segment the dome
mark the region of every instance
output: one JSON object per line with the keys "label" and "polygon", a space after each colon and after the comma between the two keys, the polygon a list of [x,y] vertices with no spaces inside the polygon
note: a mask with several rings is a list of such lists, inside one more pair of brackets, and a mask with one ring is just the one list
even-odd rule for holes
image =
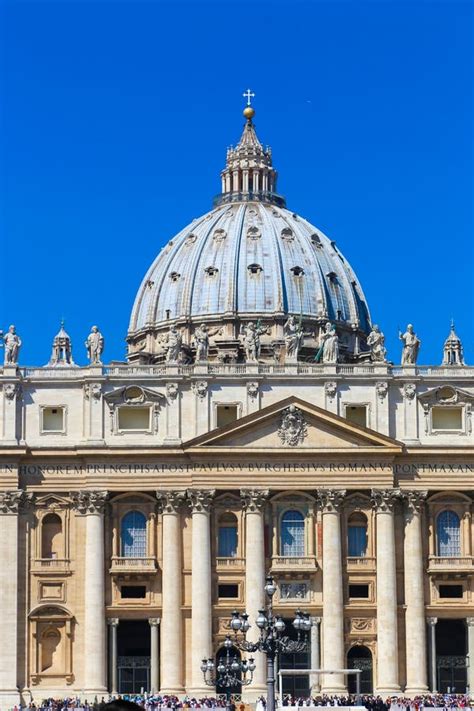
{"label": "dome", "polygon": [[274,358],[278,342],[282,342],[284,324],[289,315],[295,315],[304,324],[307,357],[318,345],[318,331],[329,321],[335,324],[339,336],[343,359],[352,360],[362,352],[370,324],[369,312],[363,292],[355,273],[334,242],[304,218],[286,209],[284,198],[276,193],[277,174],[272,166],[270,149],[264,149],[257,138],[252,119],[248,118],[239,146],[228,151],[226,166],[222,173],[222,193],[215,200],[213,209],[184,228],[163,248],[145,275],[136,297],[129,326],[129,360],[160,360],[162,335],[174,324],[180,329],[187,357],[192,358],[192,331],[202,323],[221,331],[213,338],[213,347],[221,357],[239,358],[239,334],[246,323],[259,321],[268,330],[262,339],[262,353]]}

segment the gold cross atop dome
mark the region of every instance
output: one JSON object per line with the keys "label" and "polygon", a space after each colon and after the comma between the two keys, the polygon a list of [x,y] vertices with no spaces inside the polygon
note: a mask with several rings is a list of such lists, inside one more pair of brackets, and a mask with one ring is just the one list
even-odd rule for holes
{"label": "gold cross atop dome", "polygon": [[247,120],[250,124],[255,114],[255,110],[251,105],[251,99],[255,97],[255,93],[248,89],[243,93],[243,97],[247,99],[247,105],[242,113]]}

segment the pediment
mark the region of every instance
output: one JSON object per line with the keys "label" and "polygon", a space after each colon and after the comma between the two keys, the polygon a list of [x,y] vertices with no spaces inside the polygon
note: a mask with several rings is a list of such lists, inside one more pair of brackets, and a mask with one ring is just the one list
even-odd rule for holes
{"label": "pediment", "polygon": [[400,452],[403,446],[400,442],[367,428],[355,424],[335,414],[295,397],[290,397],[244,417],[226,426],[212,431],[190,441],[185,444],[185,449],[221,449],[219,448],[254,450],[284,450],[288,452],[319,451],[333,452],[342,450],[353,451],[358,449],[365,450],[386,450],[388,454]]}
{"label": "pediment", "polygon": [[154,402],[165,401],[166,397],[163,393],[152,390],[146,387],[135,385],[128,385],[114,390],[105,394],[103,399],[110,405],[126,404],[130,406],[136,405],[138,406],[145,403]]}
{"label": "pediment", "polygon": [[443,385],[419,395],[418,399],[423,405],[434,406],[432,405],[443,406],[448,406],[458,404],[474,403],[474,396],[469,392],[451,385]]}

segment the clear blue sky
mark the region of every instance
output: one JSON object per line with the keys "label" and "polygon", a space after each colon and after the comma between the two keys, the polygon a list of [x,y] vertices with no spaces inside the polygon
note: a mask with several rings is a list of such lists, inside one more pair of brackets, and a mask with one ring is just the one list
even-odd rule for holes
{"label": "clear blue sky", "polygon": [[84,1],[26,2],[3,2],[1,24],[1,85],[0,324],[4,329],[14,322],[24,342],[22,364],[46,364],[52,340],[64,315],[77,362],[85,363],[84,340],[92,324],[98,323],[106,338],[106,360],[123,359],[129,315],[140,280],[163,244],[195,217],[210,209],[212,196],[219,191],[226,146],[238,140],[242,126],[243,90],[249,86],[255,91],[256,125],[261,140],[272,145],[274,161],[280,175],[279,191],[286,196],[289,205],[333,238],[359,275],[374,318],[386,334],[390,358],[400,362],[397,327],[412,321],[422,342],[420,363],[439,363],[451,315],[464,342],[467,361],[474,364],[473,311],[473,66],[473,3],[450,0],[443,2],[392,1],[234,2]]}

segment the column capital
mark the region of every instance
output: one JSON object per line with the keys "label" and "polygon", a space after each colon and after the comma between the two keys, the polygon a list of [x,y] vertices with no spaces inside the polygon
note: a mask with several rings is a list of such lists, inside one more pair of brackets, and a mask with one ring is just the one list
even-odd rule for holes
{"label": "column capital", "polygon": [[346,495],[346,489],[320,489],[317,493],[317,497],[323,513],[338,513],[342,505]]}
{"label": "column capital", "polygon": [[466,619],[466,623],[468,627],[474,627],[474,617],[467,617]]}
{"label": "column capital", "polygon": [[155,492],[159,505],[161,513],[176,514],[180,512],[180,510],[186,501],[186,491],[158,490]]}
{"label": "column capital", "polygon": [[120,621],[119,618],[107,618],[107,625],[109,625],[111,627],[118,627]]}
{"label": "column capital", "polygon": [[407,512],[412,515],[416,515],[421,513],[423,509],[428,493],[427,491],[401,491],[401,499],[405,502],[406,506]]}
{"label": "column capital", "polygon": [[392,513],[396,503],[401,497],[401,493],[399,489],[386,489],[382,490],[376,489],[372,489],[371,494],[372,505],[376,513]]}
{"label": "column capital", "polygon": [[108,491],[74,491],[69,493],[72,501],[73,508],[80,514],[84,515],[89,514],[103,514],[108,497]]}
{"label": "column capital", "polygon": [[269,489],[241,489],[240,494],[242,503],[242,507],[245,511],[253,513],[262,511],[269,496]]}
{"label": "column capital", "polygon": [[322,621],[322,617],[315,616],[311,616],[310,619],[312,626],[318,626],[320,625]]}
{"label": "column capital", "polygon": [[16,490],[4,491],[0,492],[0,514],[18,514],[22,508],[27,508],[34,500],[34,494],[25,492],[22,488]]}
{"label": "column capital", "polygon": [[436,617],[427,617],[426,619],[427,623],[430,627],[434,627],[437,623],[438,622],[438,618]]}
{"label": "column capital", "polygon": [[149,618],[148,621],[150,626],[153,627],[157,627],[159,626],[161,622],[161,618],[160,617],[157,617],[153,618]]}
{"label": "column capital", "polygon": [[188,489],[186,493],[191,507],[192,514],[197,513],[209,513],[215,493],[215,489],[209,490]]}

